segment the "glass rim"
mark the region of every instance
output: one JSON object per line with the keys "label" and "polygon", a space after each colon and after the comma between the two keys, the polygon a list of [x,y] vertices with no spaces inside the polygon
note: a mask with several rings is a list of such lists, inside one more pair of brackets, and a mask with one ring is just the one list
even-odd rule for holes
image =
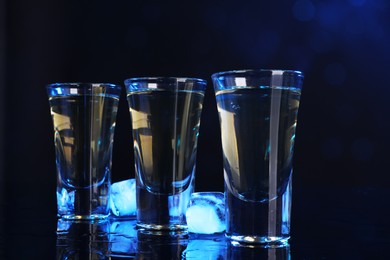
{"label": "glass rim", "polygon": [[90,87],[94,88],[97,87],[106,87],[114,89],[121,89],[121,86],[117,84],[109,83],[103,83],[81,82],[66,82],[60,83],[62,82],[57,82],[55,83],[51,83],[46,85],[46,88],[49,89],[61,87],[64,88],[81,88],[79,89]]}
{"label": "glass rim", "polygon": [[299,77],[304,77],[304,73],[302,71],[296,70],[292,70],[274,69],[244,69],[240,70],[231,70],[227,71],[217,72],[211,75],[212,79],[214,79],[223,76],[238,76],[249,75],[253,75],[256,73],[278,72],[287,73],[295,75]]}
{"label": "glass rim", "polygon": [[162,83],[166,82],[170,82],[175,81],[180,83],[191,82],[203,84],[207,84],[207,82],[205,79],[190,77],[133,77],[124,80],[125,85],[128,85],[132,83],[147,82],[153,83],[158,82],[162,82]]}

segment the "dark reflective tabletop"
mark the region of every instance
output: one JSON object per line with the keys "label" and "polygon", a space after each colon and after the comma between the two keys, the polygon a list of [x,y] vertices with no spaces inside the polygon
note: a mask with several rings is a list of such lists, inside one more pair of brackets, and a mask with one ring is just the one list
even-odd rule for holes
{"label": "dark reflective tabletop", "polygon": [[292,227],[290,245],[282,248],[243,247],[234,245],[222,234],[205,235],[180,233],[176,234],[158,233],[149,233],[135,228],[135,220],[109,219],[103,221],[87,222],[73,222],[58,220],[51,214],[30,204],[23,206],[3,205],[2,209],[0,250],[0,259],[120,259],[124,258],[147,259],[302,259],[389,259],[390,255],[390,215],[389,204],[387,199],[390,195],[390,189],[350,189],[334,188],[332,189],[308,190],[296,192],[293,196]]}
{"label": "dark reflective tabletop", "polygon": [[180,233],[173,234],[157,232],[152,233],[135,229],[135,220],[121,221],[111,220],[109,221],[101,221],[93,223],[77,222],[72,223],[59,221],[58,226],[61,231],[58,233],[56,246],[57,250],[57,259],[95,259],[118,258],[157,259],[246,259],[250,258],[279,259],[290,259],[290,247],[272,248],[264,248],[258,247],[254,248],[235,246],[228,241],[223,234],[203,235]]}

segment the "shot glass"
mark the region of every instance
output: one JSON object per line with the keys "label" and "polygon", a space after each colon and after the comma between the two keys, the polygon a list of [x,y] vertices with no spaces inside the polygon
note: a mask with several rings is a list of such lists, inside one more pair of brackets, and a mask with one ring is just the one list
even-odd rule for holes
{"label": "shot glass", "polygon": [[197,145],[202,107],[206,83],[203,79],[188,78],[158,77],[150,78],[130,78],[125,81],[133,131],[136,178],[137,222],[138,227],[150,230],[181,230],[187,228],[185,215],[188,203],[194,189],[194,185]]}
{"label": "shot glass", "polygon": [[226,217],[226,235],[234,242],[252,244],[287,244],[290,236],[290,221],[292,174],[292,164],[297,117],[303,80],[303,75],[300,71],[277,70],[240,70],[216,73],[212,75],[216,98],[221,130],[225,191]]}
{"label": "shot glass", "polygon": [[111,159],[116,117],[121,87],[113,84],[87,83],[55,83],[47,86],[50,108],[54,126],[54,137],[57,172],[57,200],[58,216],[64,219],[84,219],[88,220],[104,218],[110,214],[108,206],[111,174]]}

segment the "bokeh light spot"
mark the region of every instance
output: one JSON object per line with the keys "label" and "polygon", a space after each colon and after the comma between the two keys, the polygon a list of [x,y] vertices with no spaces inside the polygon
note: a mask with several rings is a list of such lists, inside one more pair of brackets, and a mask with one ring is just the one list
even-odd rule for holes
{"label": "bokeh light spot", "polygon": [[348,8],[344,5],[338,2],[325,2],[327,3],[322,3],[322,5],[318,8],[317,17],[320,24],[325,29],[330,30],[336,32],[340,32],[340,26],[344,21]]}

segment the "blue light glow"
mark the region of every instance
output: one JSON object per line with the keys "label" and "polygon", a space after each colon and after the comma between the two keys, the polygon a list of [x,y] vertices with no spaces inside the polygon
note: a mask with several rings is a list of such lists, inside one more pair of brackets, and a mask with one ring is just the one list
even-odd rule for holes
{"label": "blue light glow", "polygon": [[335,39],[333,38],[332,34],[329,33],[325,31],[318,31],[313,34],[309,42],[311,49],[319,53],[322,53],[330,51],[333,48]]}
{"label": "blue light glow", "polygon": [[348,0],[349,3],[354,6],[360,6],[364,5],[366,1],[364,0]]}
{"label": "blue light glow", "polygon": [[299,0],[297,1],[296,1],[293,7],[293,13],[295,18],[300,21],[308,21],[312,20],[315,16],[316,9],[314,5],[311,1],[307,0]]}

